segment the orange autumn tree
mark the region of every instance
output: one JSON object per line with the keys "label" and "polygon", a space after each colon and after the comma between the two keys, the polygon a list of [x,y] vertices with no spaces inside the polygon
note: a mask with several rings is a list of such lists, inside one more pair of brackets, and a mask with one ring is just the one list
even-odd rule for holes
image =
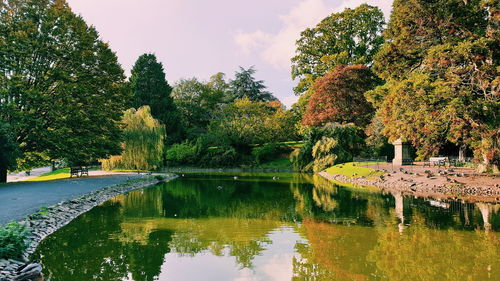
{"label": "orange autumn tree", "polygon": [[313,92],[302,120],[303,124],[309,126],[322,126],[327,123],[334,122],[342,124],[353,123],[360,127],[366,127],[370,122],[373,115],[374,109],[364,96],[365,92],[372,89],[380,83],[380,80],[370,69],[363,65],[338,65],[332,72],[316,80],[313,86]]}

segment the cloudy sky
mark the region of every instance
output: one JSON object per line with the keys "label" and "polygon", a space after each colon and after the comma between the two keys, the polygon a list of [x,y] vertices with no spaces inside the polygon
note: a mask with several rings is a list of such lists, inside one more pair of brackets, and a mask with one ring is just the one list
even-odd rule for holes
{"label": "cloudy sky", "polygon": [[295,50],[294,43],[305,28],[314,26],[322,19],[332,13],[340,11],[347,7],[353,8],[365,3],[380,7],[388,18],[393,0],[218,0],[67,0],[74,11],[97,28],[103,40],[109,42],[111,48],[117,53],[120,62],[128,74],[137,57],[146,52],[154,53],[164,65],[168,82],[172,84],[180,78],[196,77],[203,80],[218,72],[225,72],[230,79],[239,66],[247,67],[254,66],[257,70],[256,78],[264,80],[270,91],[289,107],[297,99],[292,90],[296,83],[290,77],[290,60]]}

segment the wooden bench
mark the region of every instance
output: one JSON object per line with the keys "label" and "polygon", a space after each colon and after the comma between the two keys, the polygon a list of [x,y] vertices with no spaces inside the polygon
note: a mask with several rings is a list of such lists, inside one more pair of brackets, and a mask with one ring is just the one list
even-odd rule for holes
{"label": "wooden bench", "polygon": [[428,161],[424,161],[423,167],[427,166],[431,167],[431,165],[434,166],[439,166],[437,167],[445,166],[447,161],[448,161],[448,157],[430,157]]}
{"label": "wooden bench", "polygon": [[78,166],[80,167],[71,167],[70,170],[70,178],[72,178],[72,176],[80,177],[84,175],[89,176],[88,172],[88,168],[86,167]]}

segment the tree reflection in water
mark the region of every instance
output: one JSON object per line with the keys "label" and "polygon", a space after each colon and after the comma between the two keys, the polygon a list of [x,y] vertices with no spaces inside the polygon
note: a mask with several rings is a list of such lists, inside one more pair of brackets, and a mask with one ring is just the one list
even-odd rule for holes
{"label": "tree reflection in water", "polygon": [[[278,180],[272,180],[273,175],[241,174],[236,181],[232,176],[192,176],[117,197],[81,216],[43,241],[33,258],[43,261],[46,275],[52,280],[163,280],[166,271],[177,271],[176,267],[170,267],[166,257],[195,258],[201,255],[211,260],[232,256],[234,263],[233,272],[249,272],[259,280],[271,279],[270,275],[264,275],[264,264],[277,255],[276,249],[280,247],[290,257],[290,275],[295,280],[490,280],[500,275],[498,264],[499,249],[498,234],[500,224],[499,205],[483,204],[466,204],[458,202],[430,202],[423,199],[405,197],[400,194],[383,194],[362,188],[339,187],[319,176],[296,174],[280,175]],[[289,241],[277,241],[277,231],[282,233]],[[199,280],[204,278],[203,270],[199,270]],[[287,242],[291,248],[283,248]]]}

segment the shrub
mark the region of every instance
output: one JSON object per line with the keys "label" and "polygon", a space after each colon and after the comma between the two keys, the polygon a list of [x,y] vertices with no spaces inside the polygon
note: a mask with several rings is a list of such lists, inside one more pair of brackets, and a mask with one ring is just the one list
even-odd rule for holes
{"label": "shrub", "polygon": [[120,155],[116,155],[118,156],[112,156],[108,159],[102,159],[100,160],[102,167],[103,170],[108,171],[123,168],[123,165],[121,165],[122,156]]}
{"label": "shrub", "polygon": [[225,167],[234,166],[241,162],[238,156],[240,155],[237,152],[233,147],[229,146],[222,146],[224,147],[219,147],[208,149],[205,154],[201,156],[201,158],[199,162],[200,166],[211,167]]}
{"label": "shrub", "polygon": [[165,158],[169,165],[183,165],[194,164],[196,160],[197,156],[197,147],[186,142],[185,143],[177,144],[172,145],[171,147],[167,149]]}
{"label": "shrub", "polygon": [[290,147],[284,145],[272,144],[267,144],[265,145],[256,147],[252,149],[252,155],[256,163],[259,164],[278,158],[281,158],[283,154],[287,154],[291,151]]}
{"label": "shrub", "polygon": [[335,150],[339,142],[332,138],[327,137],[323,137],[322,139],[315,144],[312,151],[312,155],[314,160],[312,163],[312,168],[313,172],[319,172],[331,166],[335,165],[335,162],[338,157],[335,153]]}
{"label": "shrub", "polygon": [[[305,142],[301,149],[293,152],[290,159],[294,167],[294,169],[307,172],[319,169],[323,166],[330,165],[333,160],[333,165],[352,161],[353,157],[361,152],[365,145],[364,140],[364,131],[353,125],[347,125],[329,124],[325,126],[317,128],[309,128],[305,135]],[[334,158],[326,156],[335,154]],[[332,140],[336,143],[333,146]]]}
{"label": "shrub", "polygon": [[28,237],[27,239],[29,233],[26,229],[26,227],[14,222],[12,222],[0,228],[0,259],[19,258],[22,256],[23,252],[27,249],[28,245]]}

